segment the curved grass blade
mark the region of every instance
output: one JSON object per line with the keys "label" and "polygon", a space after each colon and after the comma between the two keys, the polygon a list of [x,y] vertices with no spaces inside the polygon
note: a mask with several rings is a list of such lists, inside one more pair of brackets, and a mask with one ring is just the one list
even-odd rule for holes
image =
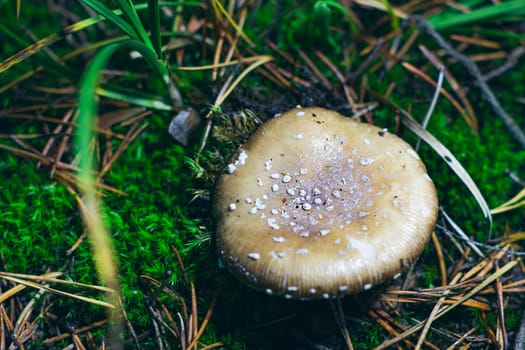
{"label": "curved grass blade", "polygon": [[144,27],[131,0],[115,0],[121,10],[125,18],[126,18],[138,37],[137,41],[138,40],[144,44],[149,48],[154,51],[155,51],[152,43],[149,37],[147,32]]}
{"label": "curved grass blade", "polygon": [[130,24],[121,18],[122,11],[117,12],[111,9],[103,3],[99,1],[95,0],[83,0],[82,2],[84,3],[120,29],[130,37],[135,39],[140,40],[140,38]]}
{"label": "curved grass blade", "polygon": [[492,218],[490,209],[485,199],[472,178],[453,154],[437,139],[433,135],[427,131],[414,119],[406,112],[402,109],[398,109],[401,113],[401,120],[403,124],[424,141],[445,161],[449,168],[453,170],[456,174],[466,186],[476,200],[485,218],[489,220],[490,228],[492,228]]}
{"label": "curved grass blade", "polygon": [[477,202],[484,216],[489,222],[489,237],[492,231],[492,217],[490,209],[484,197],[481,193],[475,182],[457,159],[442,143],[426,130],[407,112],[380,94],[368,89],[367,92],[380,100],[387,105],[393,108],[401,114],[401,122],[409,129],[426,143],[445,161],[447,165],[460,179],[465,185]]}
{"label": "curved grass blade", "polygon": [[[93,158],[90,153],[92,148],[91,144],[94,134],[93,130],[95,129],[98,112],[98,98],[96,91],[100,83],[102,73],[101,72],[108,63],[111,56],[121,46],[116,44],[112,44],[103,48],[94,58],[84,75],[79,88],[79,102],[78,123],[76,137],[76,142],[78,146],[80,155],[79,171],[79,182],[88,186],[94,187],[94,179],[92,173],[94,169]],[[94,191],[85,190],[85,195],[93,195]],[[104,277],[104,281],[108,280]]]}
{"label": "curved grass blade", "polygon": [[[78,124],[76,132],[76,141],[80,155],[80,170],[77,176],[78,182],[86,186],[82,191],[83,197],[75,196],[84,220],[87,227],[98,273],[101,280],[109,287],[114,289],[116,293],[105,293],[106,297],[112,305],[120,305],[120,286],[111,236],[105,226],[100,212],[99,197],[97,196],[95,178],[93,173],[94,167],[93,157],[90,151],[97,121],[98,109],[98,97],[95,92],[101,82],[102,71],[107,65],[113,53],[123,45],[121,44],[112,44],[103,48],[97,53],[88,67],[80,84],[79,91],[79,101]],[[123,326],[115,313],[108,312],[108,317],[111,321],[112,326],[109,330],[109,340],[112,348],[121,349],[123,344],[119,341]]]}
{"label": "curved grass blade", "polygon": [[[79,88],[80,93],[79,104],[79,131],[94,130],[95,126],[94,121],[90,119],[96,117],[97,109],[95,104],[97,97],[96,93],[99,88],[101,70],[107,65],[111,56],[119,49],[125,49],[138,51],[151,67],[162,79],[167,85],[171,83],[167,67],[157,60],[155,53],[147,46],[135,40],[129,39],[120,43],[111,44],[101,49],[91,63]],[[81,152],[85,152],[81,155],[80,167],[84,173],[86,169],[92,169],[92,164],[88,162],[90,158],[86,152],[91,148],[89,147],[92,137],[91,133],[84,132],[79,134],[78,144]]]}

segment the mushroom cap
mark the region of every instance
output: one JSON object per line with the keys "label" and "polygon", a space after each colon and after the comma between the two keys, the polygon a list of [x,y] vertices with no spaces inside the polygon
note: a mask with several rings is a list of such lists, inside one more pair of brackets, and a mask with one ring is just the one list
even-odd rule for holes
{"label": "mushroom cap", "polygon": [[412,147],[397,136],[375,126],[358,122],[329,110],[318,108],[296,108],[270,120],[261,126],[239,150],[218,180],[213,206],[217,224],[217,249],[226,267],[247,285],[270,294],[297,299],[331,298],[364,291],[398,276],[400,272],[418,258],[428,241],[437,219],[438,201],[434,185],[418,155]]}

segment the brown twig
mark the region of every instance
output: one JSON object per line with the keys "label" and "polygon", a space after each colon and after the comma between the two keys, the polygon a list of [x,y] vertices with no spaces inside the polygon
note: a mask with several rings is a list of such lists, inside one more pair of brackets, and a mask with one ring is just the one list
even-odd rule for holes
{"label": "brown twig", "polygon": [[[108,320],[106,319],[104,320],[98,321],[86,326],[77,328],[75,330],[75,334],[80,334],[100,327],[107,324]],[[43,340],[42,343],[48,345],[46,344],[51,344],[68,338],[72,336],[72,334],[70,333],[64,333],[57,336],[51,337]]]}
{"label": "brown twig", "polygon": [[[69,111],[65,113],[62,124],[57,124],[55,128],[52,133],[53,136],[49,137],[43,150],[42,151],[42,155],[47,156],[49,151],[55,140],[57,135],[61,133],[63,128],[65,125],[73,115],[73,109],[70,109]],[[37,161],[36,167],[37,165],[37,169],[39,168],[41,163]],[[66,135],[64,136],[63,140],[67,138],[67,133],[71,131],[66,131]],[[57,162],[61,159],[56,157],[55,161]],[[53,169],[54,171],[54,167],[53,165]]]}
{"label": "brown twig", "polygon": [[447,348],[447,350],[453,350],[466,339],[474,332],[475,332],[477,328],[472,328],[455,341],[452,345]]}
{"label": "brown twig", "polygon": [[141,350],[140,342],[139,341],[135,331],[132,324],[127,315],[127,313],[124,306],[122,302],[122,299],[119,295],[119,309],[124,320],[128,330],[135,344],[136,349]]}
{"label": "brown twig", "polygon": [[438,259],[441,278],[441,284],[442,286],[446,286],[448,284],[447,279],[447,271],[442,248],[438,237],[434,231],[432,234],[432,241],[434,245]]}
{"label": "brown twig", "polygon": [[341,84],[346,98],[347,103],[355,109],[355,101],[357,98],[356,94],[352,87],[347,84],[343,75],[335,65],[331,62],[329,58],[320,51],[316,51],[316,54],[328,67],[336,76]]}
{"label": "brown twig", "polygon": [[[401,333],[393,327],[390,323],[392,323],[398,329],[404,332],[406,329],[398,323],[389,315],[385,311],[380,309],[376,310],[370,309],[368,312],[369,316],[371,317],[391,335],[394,337],[398,337]],[[411,341],[405,338],[403,341],[408,347],[412,348],[415,345]]]}
{"label": "brown twig", "polygon": [[[214,295],[203,321],[198,329],[196,327],[195,331],[195,335],[190,344],[188,348],[191,349],[192,345],[193,347],[194,345],[197,350],[197,343],[200,338],[204,332],[209,321],[210,321],[218,296],[218,292],[214,294]],[[195,318],[199,317],[197,316],[199,315],[195,314]],[[216,343],[212,345],[219,344],[220,343]],[[195,324],[197,325],[197,321]]]}
{"label": "brown twig", "polygon": [[347,83],[352,83],[358,79],[362,74],[372,63],[379,55],[382,50],[383,44],[383,39],[379,38],[375,44],[372,51],[366,58],[364,62],[352,73],[346,78]]}
{"label": "brown twig", "polygon": [[[444,73],[445,77],[456,94],[467,110],[467,114],[463,115],[467,124],[469,125],[474,132],[478,133],[479,129],[476,115],[474,110],[469,100],[468,99],[464,90],[449,70],[445,68]],[[420,45],[419,48],[421,51],[430,61],[436,68],[443,67],[445,66],[437,56],[429,50],[423,45]]]}
{"label": "brown twig", "polygon": [[320,80],[324,87],[329,90],[333,90],[333,86],[332,85],[329,81],[321,72],[309,57],[301,50],[299,50],[299,54],[301,57],[312,71],[316,77]]}
{"label": "brown twig", "polygon": [[498,76],[502,74],[513,67],[518,63],[521,56],[525,55],[525,46],[518,46],[511,51],[507,58],[506,62],[500,66],[485,74],[482,77],[485,82]]}

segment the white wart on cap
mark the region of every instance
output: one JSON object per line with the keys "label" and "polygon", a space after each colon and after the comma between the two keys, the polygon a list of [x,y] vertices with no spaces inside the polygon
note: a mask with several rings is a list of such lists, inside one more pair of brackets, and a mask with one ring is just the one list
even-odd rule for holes
{"label": "white wart on cap", "polygon": [[435,187],[419,157],[412,147],[398,137],[372,125],[356,122],[335,112],[318,108],[296,108],[265,123],[242,147],[219,179],[214,200],[214,211],[217,221],[217,244],[219,253],[227,268],[241,280],[253,288],[288,298],[310,299],[329,298],[364,291],[391,279],[418,258],[428,241],[436,221],[438,205]]}

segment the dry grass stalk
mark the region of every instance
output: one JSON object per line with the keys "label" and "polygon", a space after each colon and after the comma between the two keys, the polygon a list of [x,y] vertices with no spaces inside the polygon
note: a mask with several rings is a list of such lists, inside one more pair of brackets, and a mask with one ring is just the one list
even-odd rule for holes
{"label": "dry grass stalk", "polygon": [[[420,350],[429,331],[432,323],[433,322],[443,303],[450,291],[449,288],[443,292],[443,294],[436,303],[426,321],[417,343],[415,347],[416,350]],[[452,285],[457,282],[462,275],[457,274],[451,282]]]}
{"label": "dry grass stalk", "polygon": [[[58,318],[48,311],[58,298],[73,298],[85,302],[106,307],[114,306],[96,299],[50,287],[52,283],[86,290],[105,291],[112,291],[105,287],[90,285],[60,279],[56,278],[62,276],[62,272],[53,272],[42,275],[31,275],[0,272],[0,279],[11,282],[11,287],[0,296],[0,349],[17,347],[24,350],[26,342],[29,347],[39,338],[38,334],[41,330],[40,318],[51,320]],[[94,349],[95,347],[85,347],[79,335],[97,329],[106,324],[108,320],[103,320],[87,326],[78,328],[73,331],[42,340],[42,344],[50,344],[70,338],[77,348],[87,348]],[[28,287],[38,289],[37,293],[30,297],[25,293],[21,293]],[[39,312],[35,309],[40,306]]]}
{"label": "dry grass stalk", "polygon": [[525,206],[525,188],[524,188],[516,195],[508,201],[491,210],[492,214],[497,214],[501,213],[518,208],[519,207]]}
{"label": "dry grass stalk", "polygon": [[[515,268],[520,260],[513,259],[507,262],[507,254],[503,251],[498,251],[471,267],[464,273],[456,273],[448,285],[441,287],[411,291],[397,290],[387,290],[379,298],[384,302],[408,303],[413,302],[435,302],[435,306],[427,319],[418,323],[412,327],[394,335],[390,327],[384,328],[395,337],[383,343],[378,349],[384,349],[415,334],[418,330],[423,329],[415,348],[421,347],[432,322],[437,320],[452,310],[459,306],[475,308],[487,313],[495,309],[498,316],[496,332],[489,328],[484,329],[495,344],[504,345],[508,344],[507,332],[504,326],[504,295],[514,292],[522,292],[521,288],[515,291],[514,286],[525,284],[525,278],[515,282],[506,275]],[[372,314],[375,320],[381,325],[391,323],[376,308]],[[493,296],[494,306],[474,299],[475,295],[482,295]],[[499,268],[501,262],[503,267]],[[504,249],[509,249],[508,245]],[[474,333],[469,331],[469,335]]]}

